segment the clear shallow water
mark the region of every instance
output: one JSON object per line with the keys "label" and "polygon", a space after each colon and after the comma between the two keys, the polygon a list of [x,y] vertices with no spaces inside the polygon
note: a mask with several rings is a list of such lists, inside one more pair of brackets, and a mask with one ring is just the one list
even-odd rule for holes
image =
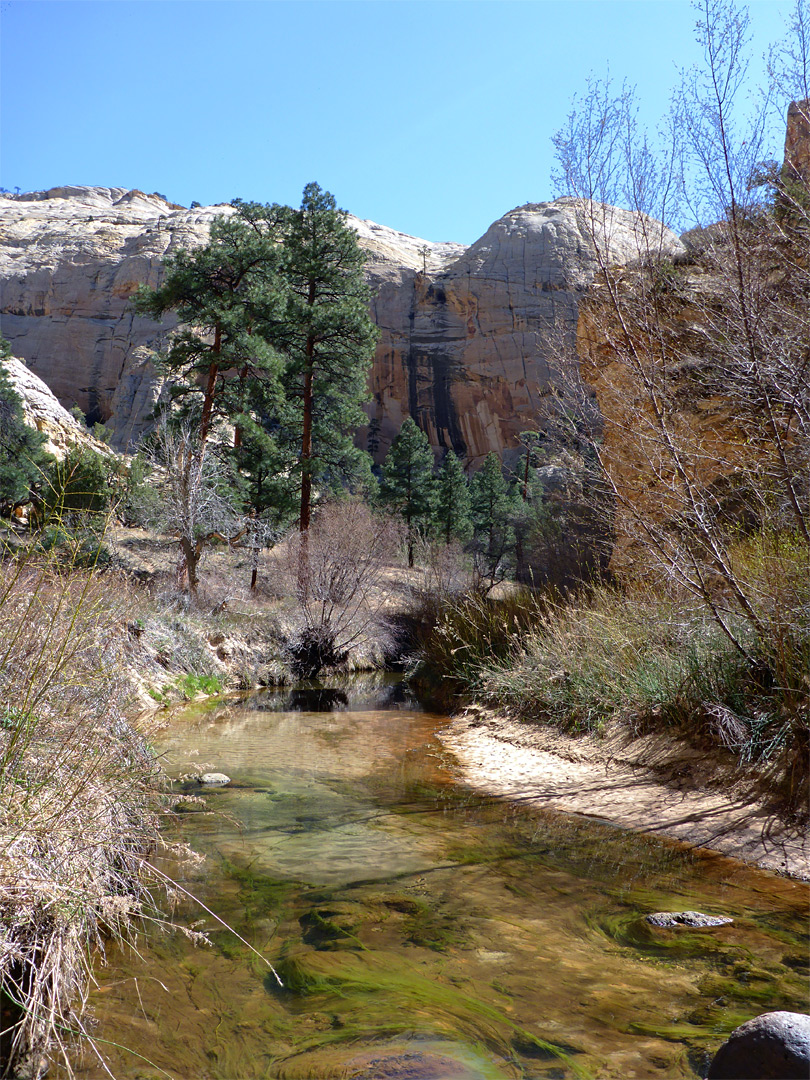
{"label": "clear shallow water", "polygon": [[[281,989],[264,964],[200,909],[182,902],[176,914],[187,925],[211,931],[212,948],[196,948],[180,935],[152,934],[138,943],[140,956],[112,951],[92,998],[99,1037],[125,1045],[141,1056],[106,1047],[112,1071],[118,1077],[236,1078],[343,1077],[358,1080],[485,1080],[501,1078],[661,1078],[698,1076],[724,1035],[748,1017],[773,1008],[807,1009],[807,887],[727,860],[578,818],[483,799],[456,783],[452,761],[434,737],[445,718],[419,711],[393,686],[373,680],[333,693],[274,692],[192,708],[174,720],[162,747],[171,776],[213,768],[232,776],[232,786],[208,792],[183,812],[178,834],[207,858],[197,865],[166,866],[188,889],[229,922],[276,966],[285,984]],[[705,931],[657,931],[642,921],[645,913],[664,909],[693,909],[733,915],[734,925]],[[87,1055],[81,1077],[106,1075]]]}

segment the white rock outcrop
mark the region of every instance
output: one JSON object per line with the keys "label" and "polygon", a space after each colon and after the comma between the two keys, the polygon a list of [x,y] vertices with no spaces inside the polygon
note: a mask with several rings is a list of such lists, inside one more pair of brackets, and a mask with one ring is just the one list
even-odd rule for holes
{"label": "white rock outcrop", "polygon": [[[578,296],[597,266],[592,234],[611,261],[624,262],[638,256],[640,229],[650,229],[649,219],[612,209],[565,199],[520,207],[504,215],[472,246],[429,242],[371,222],[349,217],[367,254],[367,276],[375,295],[371,310],[381,332],[370,381],[369,418],[374,421],[378,457],[383,455],[406,415],[411,414],[428,433],[434,448],[452,447],[475,466],[488,453],[516,445],[517,432],[540,423],[554,377],[552,333],[574,333]],[[68,409],[76,402],[92,422],[102,421],[113,430],[116,449],[132,447],[147,426],[160,386],[151,358],[174,326],[170,319],[160,327],[134,313],[128,300],[140,283],[158,284],[162,259],[175,249],[204,243],[214,216],[233,212],[228,205],[189,209],[168,204],[162,196],[117,188],[61,187],[44,192],[0,198],[0,312],[3,335]],[[681,248],[673,234],[651,229],[673,255]]]}
{"label": "white rock outcrop", "polygon": [[47,436],[45,448],[59,460],[63,459],[70,450],[76,447],[85,447],[105,455],[111,455],[110,447],[93,437],[77,419],[61,405],[47,385],[18,358],[10,357],[3,361],[3,368],[21,400],[25,422]]}

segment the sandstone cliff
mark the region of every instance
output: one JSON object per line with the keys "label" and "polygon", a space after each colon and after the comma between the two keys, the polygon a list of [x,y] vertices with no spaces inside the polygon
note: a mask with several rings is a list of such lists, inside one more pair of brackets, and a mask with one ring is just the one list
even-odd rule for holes
{"label": "sandstone cliff", "polygon": [[[599,275],[581,303],[576,337],[580,376],[593,392],[603,420],[601,456],[616,495],[612,568],[622,576],[646,566],[656,575],[661,569],[649,552],[676,551],[680,536],[727,526],[740,535],[766,521],[795,521],[808,506],[810,394],[807,372],[807,344],[810,334],[810,249],[806,208],[810,205],[810,100],[790,105],[782,177],[788,192],[783,205],[794,211],[758,214],[735,230],[733,221],[720,221],[699,233],[678,266],[613,268],[608,276]],[[743,267],[742,287],[736,273]]]}
{"label": "sandstone cliff", "polygon": [[[554,409],[555,355],[560,339],[574,335],[579,295],[593,278],[596,261],[582,204],[571,198],[548,203],[530,204],[507,213],[467,250],[433,270],[404,272],[396,284],[382,283],[372,311],[382,332],[372,373],[370,417],[377,419],[383,451],[408,413],[428,434],[434,448],[451,447],[475,466],[490,451],[501,453],[515,446],[520,430],[542,427],[546,409]],[[621,263],[638,253],[637,217],[623,211],[610,209],[602,241],[610,259]],[[663,241],[666,252],[680,251],[680,242],[668,231]]]}
{"label": "sandstone cliff", "polygon": [[810,99],[792,102],[788,110],[784,164],[785,174],[788,181],[801,184],[805,187],[810,186]]}
{"label": "sandstone cliff", "polygon": [[[451,446],[474,466],[491,450],[503,454],[522,429],[541,427],[545,408],[551,407],[555,335],[574,335],[579,295],[594,275],[594,252],[580,202],[564,199],[521,207],[502,216],[473,246],[427,242],[368,221],[349,218],[368,257],[367,275],[375,296],[371,311],[382,333],[371,373],[368,412],[376,455],[382,457],[405,416],[412,414],[428,434],[436,451]],[[177,247],[204,243],[213,216],[231,212],[227,205],[186,210],[169,204],[160,196],[117,188],[65,187],[0,199],[0,272],[2,333],[67,408],[77,402],[91,423],[101,420],[114,431],[113,445],[122,450],[134,444],[146,427],[159,387],[151,357],[172,327],[171,321],[158,326],[132,312],[128,299],[139,283],[157,284],[163,257]],[[610,210],[603,242],[611,260],[624,263],[638,248],[634,235],[639,221],[627,212]],[[667,251],[679,250],[677,238],[666,232],[663,243]]]}

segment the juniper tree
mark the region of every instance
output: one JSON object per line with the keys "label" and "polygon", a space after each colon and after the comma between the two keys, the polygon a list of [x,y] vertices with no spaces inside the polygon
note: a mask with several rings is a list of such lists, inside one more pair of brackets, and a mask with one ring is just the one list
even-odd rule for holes
{"label": "juniper tree", "polygon": [[482,467],[473,477],[470,484],[471,513],[474,529],[474,552],[481,577],[487,581],[489,589],[505,576],[507,559],[516,542],[513,520],[520,503],[519,494],[510,492],[498,455],[492,451],[486,458]]}
{"label": "juniper tree", "polygon": [[380,496],[382,502],[400,514],[406,523],[407,533],[408,565],[414,567],[414,544],[418,534],[427,530],[431,525],[435,509],[436,485],[433,473],[434,457],[426,435],[419,428],[411,417],[407,417],[393,442],[383,463]]}

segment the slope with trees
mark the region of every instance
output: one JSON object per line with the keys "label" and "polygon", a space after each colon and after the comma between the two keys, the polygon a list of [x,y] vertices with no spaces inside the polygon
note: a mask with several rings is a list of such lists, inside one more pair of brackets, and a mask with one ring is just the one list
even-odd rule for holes
{"label": "slope with trees", "polygon": [[48,438],[24,422],[21,400],[4,369],[3,363],[10,355],[10,346],[0,338],[0,508],[5,513],[9,513],[17,506],[29,502],[33,494],[41,494],[46,483],[46,474],[55,459],[43,448]]}

